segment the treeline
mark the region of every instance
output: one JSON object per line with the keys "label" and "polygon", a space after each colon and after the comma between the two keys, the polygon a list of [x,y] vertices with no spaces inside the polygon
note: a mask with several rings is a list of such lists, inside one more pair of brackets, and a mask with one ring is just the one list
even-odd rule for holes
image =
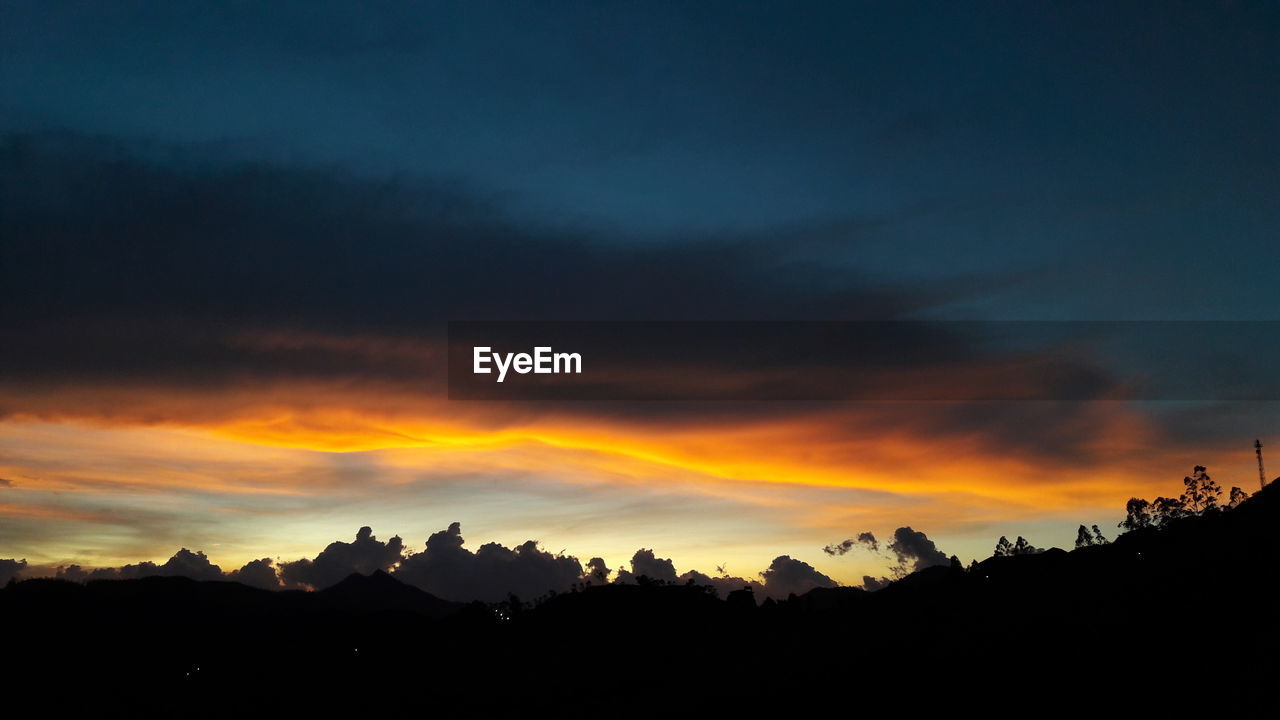
{"label": "treeline", "polygon": [[1215,513],[1225,509],[1234,509],[1250,496],[1239,487],[1232,487],[1224,504],[1222,488],[1211,477],[1204,466],[1195,466],[1192,474],[1183,478],[1184,491],[1177,497],[1157,497],[1153,502],[1140,498],[1131,498],[1126,505],[1126,518],[1118,524],[1127,531],[1135,531],[1150,528],[1162,528],[1182,518]]}
{"label": "treeline", "polygon": [[[1183,477],[1183,492],[1177,497],[1158,497],[1153,501],[1133,497],[1126,503],[1126,518],[1117,525],[1128,532],[1152,528],[1163,528],[1182,518],[1205,515],[1236,508],[1249,497],[1249,493],[1236,486],[1232,487],[1224,500],[1222,487],[1210,477],[1205,466],[1195,466],[1191,475]],[[1034,546],[1021,535],[1012,543],[1004,536],[1000,536],[993,553],[994,557],[1004,557],[1042,553],[1043,549]],[[1105,545],[1110,543],[1096,524],[1088,527],[1082,524],[1078,529],[1075,545],[1076,549]]]}

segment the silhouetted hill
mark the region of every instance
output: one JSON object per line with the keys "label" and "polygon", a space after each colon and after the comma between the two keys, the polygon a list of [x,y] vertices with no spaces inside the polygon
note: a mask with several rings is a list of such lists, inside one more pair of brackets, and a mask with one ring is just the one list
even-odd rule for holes
{"label": "silhouetted hill", "polygon": [[379,569],[370,575],[353,574],[335,585],[315,593],[316,599],[324,607],[346,612],[360,614],[379,612],[390,612],[415,614],[430,618],[442,618],[457,613],[464,604],[443,600],[417,588],[405,584]]}
{"label": "silhouetted hill", "polygon": [[[448,603],[382,574],[353,576],[322,592],[267,592],[232,583],[156,578],[76,584],[34,579],[0,590],[0,616],[5,619],[4,651],[15,687],[53,688],[60,703],[188,715],[404,712],[523,716],[538,711],[648,714],[689,707],[709,713],[774,705],[808,715],[827,707],[864,712],[885,704],[912,715],[940,705],[952,711],[1030,715],[1053,711],[1153,713],[1166,708],[1210,707],[1218,715],[1260,715],[1276,711],[1274,684],[1279,633],[1273,607],[1280,575],[1280,491],[1272,485],[1236,509],[1179,520],[1166,529],[1129,532],[1107,546],[987,559],[968,570],[942,566],[915,573],[873,594],[854,588],[823,589],[759,606],[740,590],[730,603],[697,586],[634,585],[591,587],[555,596],[534,607]],[[72,680],[83,693],[56,693]]]}

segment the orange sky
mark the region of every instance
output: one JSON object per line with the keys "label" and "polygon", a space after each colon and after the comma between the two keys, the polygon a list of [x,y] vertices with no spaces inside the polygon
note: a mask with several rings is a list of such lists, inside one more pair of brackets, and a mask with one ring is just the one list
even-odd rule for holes
{"label": "orange sky", "polygon": [[[638,547],[652,547],[683,570],[728,564],[732,573],[753,576],[778,554],[792,554],[845,583],[883,572],[887,559],[867,554],[828,558],[820,548],[868,529],[885,538],[900,524],[924,530],[945,552],[984,558],[998,536],[1024,534],[1036,545],[1067,545],[1080,522],[1113,529],[1128,496],[1174,493],[1193,463],[1208,464],[1224,485],[1248,484],[1251,452],[1230,445],[1166,448],[1159,429],[1140,410],[1118,402],[973,406],[859,403],[796,407],[777,404],[723,412],[706,409],[547,408],[531,405],[451,402],[387,385],[278,383],[204,389],[147,386],[11,388],[9,417],[0,427],[0,514],[6,521],[2,556],[26,557],[33,565],[104,565],[166,558],[180,546],[200,549],[228,569],[255,557],[306,557],[364,524],[418,548],[428,534],[459,520],[471,548],[492,540],[512,545],[533,537],[548,549],[623,564]],[[1046,438],[1011,436],[1009,426],[1042,426]]]}

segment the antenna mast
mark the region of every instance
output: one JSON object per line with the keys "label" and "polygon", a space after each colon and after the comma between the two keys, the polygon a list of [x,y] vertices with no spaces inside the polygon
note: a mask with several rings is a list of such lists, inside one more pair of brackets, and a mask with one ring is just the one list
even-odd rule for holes
{"label": "antenna mast", "polygon": [[1260,489],[1264,489],[1266,485],[1265,475],[1262,454],[1262,444],[1259,439],[1255,439],[1255,449],[1257,458],[1260,484]]}

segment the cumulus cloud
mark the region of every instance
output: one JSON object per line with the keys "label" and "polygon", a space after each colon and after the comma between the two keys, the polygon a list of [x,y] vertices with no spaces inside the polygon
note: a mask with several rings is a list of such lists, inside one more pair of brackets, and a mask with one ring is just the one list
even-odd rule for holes
{"label": "cumulus cloud", "polygon": [[220,567],[210,562],[204,552],[189,550],[183,547],[165,563],[157,568],[156,574],[164,576],[186,577],[197,580],[223,580],[223,573]]}
{"label": "cumulus cloud", "polygon": [[[87,569],[75,564],[48,569],[54,577],[76,582],[106,579],[123,580],[157,576],[187,577],[198,580],[228,580],[263,589],[324,589],[355,573],[368,574],[381,569],[401,581],[448,600],[498,602],[512,595],[526,601],[573,589],[582,583],[607,584],[612,573],[615,583],[636,583],[642,578],[658,583],[710,587],[722,598],[748,587],[758,596],[783,598],[819,587],[835,587],[838,583],[804,562],[780,555],[756,578],[731,576],[720,567],[714,576],[692,569],[679,574],[672,559],[659,557],[650,547],[636,550],[627,566],[612,572],[602,557],[592,557],[584,566],[576,557],[550,553],[532,539],[510,549],[498,543],[486,543],[473,552],[466,548],[460,524],[454,521],[448,528],[431,534],[421,552],[406,554],[400,536],[379,542],[368,526],[360,528],[353,542],[332,542],[317,557],[276,564],[271,558],[256,559],[225,573],[202,552],[182,548],[163,564],[146,561],[122,566]],[[0,560],[0,578],[8,579],[26,567],[25,561]]]}
{"label": "cumulus cloud", "polygon": [[91,574],[90,579],[136,579],[155,576],[159,576],[159,567],[156,563],[149,561],[143,561],[139,563],[127,564],[118,568],[97,568]]}
{"label": "cumulus cloud", "polygon": [[7,584],[10,580],[15,579],[18,575],[27,565],[27,560],[7,559],[0,559],[0,586]]}
{"label": "cumulus cloud", "polygon": [[148,577],[184,577],[196,580],[222,580],[226,577],[219,566],[211,562],[204,552],[181,548],[162,565],[147,561],[115,567],[103,567],[87,570],[76,564],[55,567],[53,577],[76,582],[83,582],[91,580],[105,580],[136,579]]}
{"label": "cumulus cloud", "polygon": [[227,574],[227,579],[262,589],[274,590],[282,588],[282,582],[270,557],[250,561],[240,568]]}
{"label": "cumulus cloud", "polygon": [[824,552],[833,556],[843,555],[860,545],[865,547],[873,552],[879,552],[879,544],[874,535],[870,532],[863,532],[855,538],[847,539],[841,542],[824,547]]}
{"label": "cumulus cloud", "polygon": [[802,594],[817,587],[836,587],[838,583],[805,562],[786,556],[780,556],[774,559],[769,567],[760,573],[759,580],[734,576],[722,573],[718,576],[711,576],[697,570],[690,570],[678,575],[672,560],[657,557],[652,549],[641,548],[632,556],[630,569],[620,568],[616,574],[615,583],[637,583],[643,578],[668,584],[693,584],[712,587],[720,597],[725,598],[733,591],[749,588],[755,593],[779,599],[784,598],[793,593]]}
{"label": "cumulus cloud", "polygon": [[73,564],[68,566],[60,566],[56,567],[54,577],[72,582],[84,582],[88,580],[91,573],[87,571],[77,564]]}
{"label": "cumulus cloud", "polygon": [[885,577],[878,578],[868,575],[863,575],[863,581],[862,588],[869,592],[873,592],[882,589],[890,584],[891,580]]}
{"label": "cumulus cloud", "polygon": [[[885,549],[896,563],[888,568],[892,578],[899,578],[914,572],[933,566],[950,564],[950,560],[924,532],[916,531],[908,525],[896,529],[891,540]],[[845,554],[857,547],[862,546],[873,552],[881,552],[881,547],[874,535],[870,532],[863,532],[855,537],[836,544],[826,546],[824,550],[828,555],[837,556]],[[869,591],[881,589],[892,580],[886,576],[878,578],[866,574],[863,578],[863,588]]]}
{"label": "cumulus cloud", "polygon": [[642,549],[636,551],[631,560],[631,574],[637,582],[640,578],[647,578],[653,581],[672,584],[677,582],[678,578],[673,561],[668,558],[658,558],[652,549]]}
{"label": "cumulus cloud", "polygon": [[[491,602],[505,599],[511,594],[526,600],[569,589],[582,580],[583,569],[578,559],[570,556],[555,555],[539,548],[536,541],[530,540],[512,549],[497,543],[483,544],[474,554],[465,548],[459,522],[454,522],[447,529],[429,535],[424,551],[405,557],[394,573],[395,577],[444,599],[462,601],[479,600]],[[603,568],[602,559],[598,567]]]}
{"label": "cumulus cloud", "polygon": [[377,540],[369,526],[361,527],[352,543],[338,541],[331,543],[313,560],[305,559],[282,563],[280,567],[280,575],[287,586],[320,589],[336,584],[353,573],[368,575],[377,570],[388,571],[402,559],[403,541],[397,535],[385,543]]}
{"label": "cumulus cloud", "polygon": [[784,598],[793,593],[799,595],[816,588],[827,588],[836,587],[838,583],[805,562],[783,555],[775,558],[769,567],[761,573],[764,588],[767,595],[776,598]]}
{"label": "cumulus cloud", "polygon": [[887,547],[896,557],[898,564],[894,571],[896,576],[901,576],[930,567],[950,564],[948,556],[938,548],[932,540],[928,539],[925,533],[913,530],[909,525],[895,530],[893,539]]}
{"label": "cumulus cloud", "polygon": [[709,576],[696,570],[691,570],[679,576],[679,582],[683,583],[692,582],[697,585],[712,587],[720,598],[726,598],[731,592],[748,588],[756,593],[764,591],[764,586],[757,580],[731,576],[726,574],[715,577]]}
{"label": "cumulus cloud", "polygon": [[630,568],[618,568],[614,583],[631,584],[641,582],[643,578],[651,582],[659,582],[665,584],[692,584],[713,588],[719,597],[724,598],[731,592],[750,586],[755,592],[764,588],[758,580],[730,576],[723,572],[718,576],[711,576],[696,570],[690,570],[678,575],[673,561],[668,558],[659,558],[652,549],[641,548],[631,557]]}
{"label": "cumulus cloud", "polygon": [[586,580],[593,584],[604,584],[608,582],[608,578],[611,572],[603,558],[599,557],[592,557],[586,564]]}

